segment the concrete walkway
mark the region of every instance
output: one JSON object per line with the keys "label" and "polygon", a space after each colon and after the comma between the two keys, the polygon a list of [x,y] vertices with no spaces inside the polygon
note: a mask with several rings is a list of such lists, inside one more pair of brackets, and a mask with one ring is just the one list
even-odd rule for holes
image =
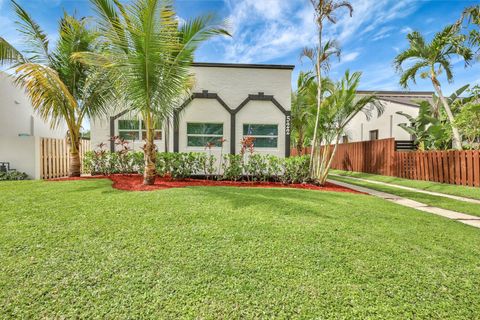
{"label": "concrete walkway", "polygon": [[441,193],[424,190],[410,187],[403,186],[394,184],[361,178],[353,177],[334,174],[329,174],[332,176],[340,177],[375,184],[396,188],[416,192],[436,196],[443,197],[465,202],[472,203],[480,205],[480,200],[458,196]]}
{"label": "concrete walkway", "polygon": [[347,183],[334,180],[327,180],[331,183],[375,196],[379,197],[386,200],[397,204],[444,217],[475,227],[480,228],[480,217],[470,215],[436,207],[433,207],[416,201],[408,199],[395,195],[371,189]]}

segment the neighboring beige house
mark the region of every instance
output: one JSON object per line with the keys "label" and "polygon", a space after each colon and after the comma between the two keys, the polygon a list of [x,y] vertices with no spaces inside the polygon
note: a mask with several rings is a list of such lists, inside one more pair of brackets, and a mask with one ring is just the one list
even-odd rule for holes
{"label": "neighboring beige house", "polygon": [[65,138],[66,130],[63,126],[53,131],[39,116],[35,114],[32,106],[23,89],[17,87],[6,73],[0,72],[0,162],[8,162],[12,168],[22,172],[26,172],[31,178],[38,178],[40,174],[39,169],[40,162],[39,158],[38,141],[41,137],[54,138]]}
{"label": "neighboring beige house", "polygon": [[377,95],[384,106],[384,113],[379,117],[377,117],[376,110],[369,121],[368,121],[363,113],[356,115],[346,128],[346,133],[341,142],[352,142],[365,141],[389,138],[394,138],[399,141],[408,141],[414,139],[406,131],[399,126],[399,124],[409,122],[407,118],[396,113],[401,111],[414,117],[418,116],[419,108],[416,102],[418,101],[427,100],[431,101],[433,96],[433,92],[413,92],[391,91],[359,91],[358,94],[373,94]]}
{"label": "neighboring beige house", "polygon": [[[159,151],[186,152],[205,152],[207,143],[211,142],[215,145],[210,151],[218,157],[222,153],[239,153],[241,148],[240,140],[245,136],[255,136],[255,152],[276,155],[282,157],[290,155],[290,122],[292,73],[294,66],[282,65],[225,64],[220,63],[196,63],[191,67],[195,77],[195,84],[191,97],[185,97],[179,104],[178,113],[167,123],[163,124],[162,130],[158,130],[156,143]],[[139,150],[143,145],[143,133],[142,122],[135,116],[122,110],[118,110],[108,119],[92,119],[91,124],[91,143],[94,148],[101,143],[106,143],[112,151],[115,147],[109,140],[111,136],[122,136],[131,142],[130,147]],[[222,147],[220,139],[226,140]]]}

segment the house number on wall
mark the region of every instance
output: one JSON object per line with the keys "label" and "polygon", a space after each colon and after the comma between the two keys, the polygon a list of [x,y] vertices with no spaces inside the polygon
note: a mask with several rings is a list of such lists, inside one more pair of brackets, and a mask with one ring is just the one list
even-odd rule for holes
{"label": "house number on wall", "polygon": [[285,132],[286,135],[290,135],[290,126],[291,116],[289,115],[286,116]]}

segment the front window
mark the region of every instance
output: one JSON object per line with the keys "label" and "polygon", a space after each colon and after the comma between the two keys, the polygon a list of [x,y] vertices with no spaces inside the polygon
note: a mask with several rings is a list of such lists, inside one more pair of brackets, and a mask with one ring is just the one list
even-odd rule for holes
{"label": "front window", "polygon": [[254,145],[255,148],[277,148],[278,144],[278,125],[264,124],[243,124],[243,136],[250,136],[255,138]]}
{"label": "front window", "polygon": [[379,132],[378,130],[373,130],[369,132],[370,138],[371,141],[378,140]]}
{"label": "front window", "polygon": [[187,147],[205,147],[210,144],[216,147],[222,147],[223,131],[223,123],[187,123]]}
{"label": "front window", "polygon": [[[118,120],[118,131],[120,137],[126,140],[141,140],[146,140],[146,129],[144,121],[136,120]],[[160,122],[157,122],[154,132],[154,140],[162,140],[162,134]]]}

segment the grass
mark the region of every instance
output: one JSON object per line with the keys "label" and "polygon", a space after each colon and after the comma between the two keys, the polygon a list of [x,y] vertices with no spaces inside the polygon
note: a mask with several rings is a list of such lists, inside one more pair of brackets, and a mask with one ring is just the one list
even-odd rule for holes
{"label": "grass", "polygon": [[480,199],[480,187],[472,187],[453,185],[427,181],[412,180],[394,177],[385,176],[366,173],[356,172],[343,171],[339,170],[333,170],[330,172],[340,175],[366,179],[383,182],[430,191],[453,195],[470,198],[476,199]]}
{"label": "grass", "polygon": [[124,192],[112,189],[108,179],[67,182],[6,182],[0,184],[0,318],[290,318],[368,318],[387,319],[410,318],[478,318],[480,308],[480,230],[453,221],[400,206],[367,195],[284,189],[256,189],[211,187],[175,189],[151,192]]}
{"label": "grass", "polygon": [[428,205],[442,208],[463,213],[470,214],[476,216],[480,216],[480,205],[447,198],[439,196],[435,196],[402,189],[356,180],[347,177],[329,176],[330,179],[344,182],[392,194],[417,201]]}

